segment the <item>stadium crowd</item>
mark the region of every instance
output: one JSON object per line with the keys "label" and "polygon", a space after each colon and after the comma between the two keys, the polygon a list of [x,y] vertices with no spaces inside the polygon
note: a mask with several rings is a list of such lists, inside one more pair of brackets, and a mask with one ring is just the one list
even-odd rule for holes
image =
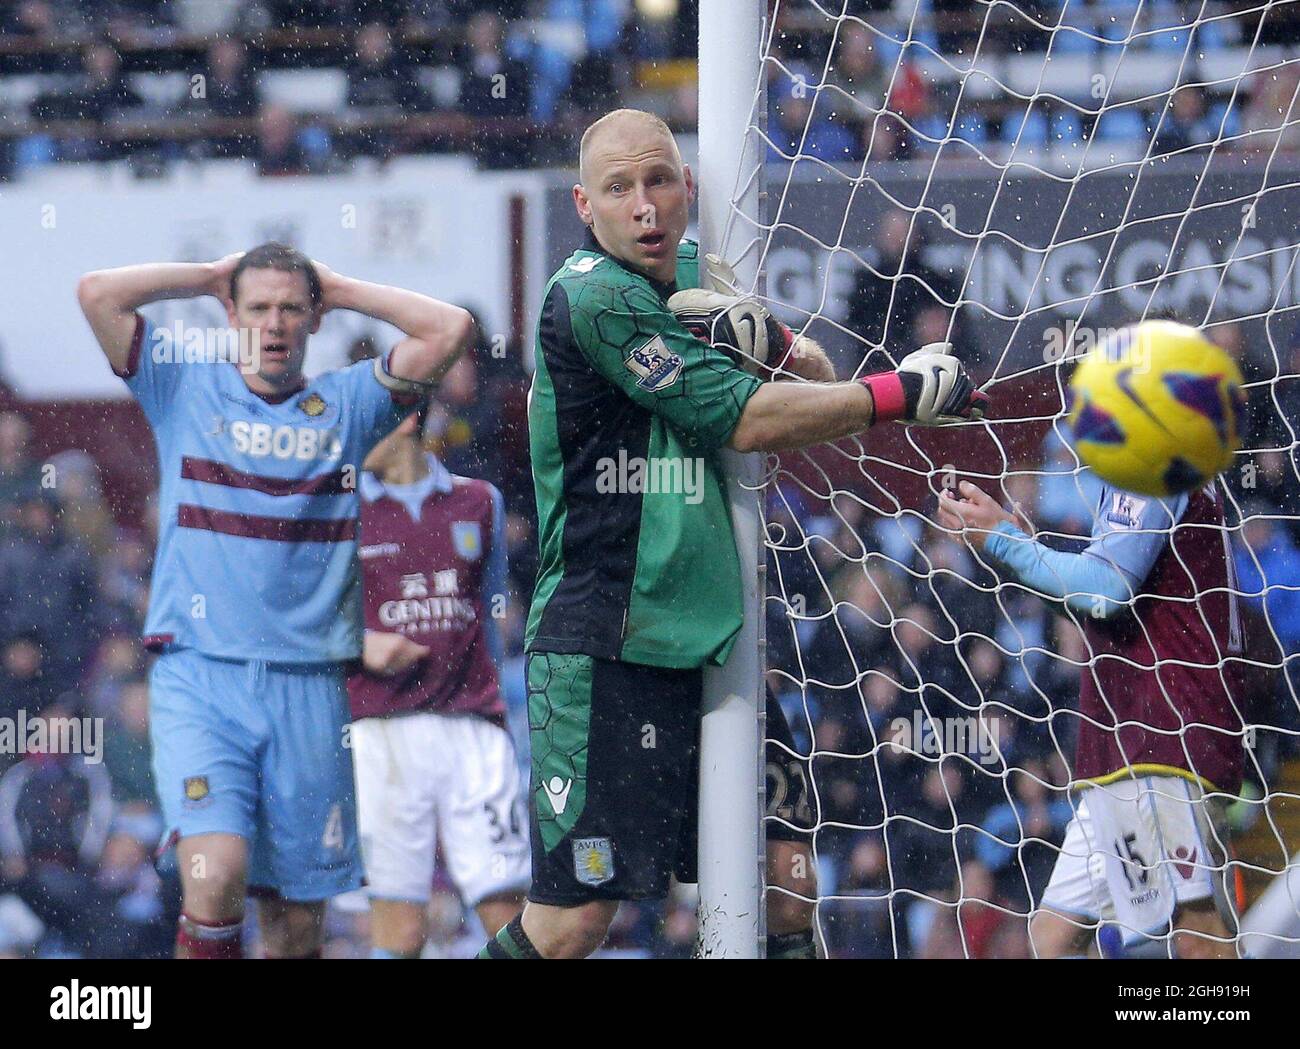
{"label": "stadium crowd", "polygon": [[[246,157],[266,176],[339,170],[360,157],[385,159],[401,153],[466,151],[493,168],[566,162],[569,137],[595,114],[625,103],[663,110],[676,130],[693,130],[696,120],[694,3],[587,0],[227,0],[210,3],[163,3],[158,0],[24,0],[0,6],[0,177],[19,177],[54,162],[130,158],[143,175],[206,157]],[[951,0],[919,0],[914,16],[908,4],[850,3],[843,20],[801,3],[772,4],[777,19],[768,61],[770,154],[844,163],[929,157],[942,147],[946,159],[1075,152],[1094,137],[1104,153],[1153,138],[1152,155],[1204,151],[1213,140],[1244,150],[1271,150],[1295,96],[1295,67],[1267,67],[1235,91],[1235,78],[1215,73],[1217,58],[1239,50],[1294,40],[1297,22],[1290,5],[1219,4],[1208,10],[1170,0],[1143,4],[1138,19],[1127,0],[1036,1],[998,7],[987,19]],[[1132,59],[1179,63],[1179,89],[1171,98],[1105,96],[1103,110],[1087,72],[1029,105],[1022,94],[964,91],[959,65],[936,56],[969,54],[976,45],[989,60],[1024,58],[1109,62],[1121,47]],[[1287,130],[1280,146],[1294,150],[1297,136]]]}

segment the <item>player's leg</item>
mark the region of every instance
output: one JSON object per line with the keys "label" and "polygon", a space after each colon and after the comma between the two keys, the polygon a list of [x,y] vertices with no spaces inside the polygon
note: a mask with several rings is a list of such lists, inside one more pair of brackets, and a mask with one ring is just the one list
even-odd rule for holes
{"label": "player's leg", "polygon": [[1030,939],[1033,956],[1040,959],[1051,960],[1077,956],[1086,951],[1096,922],[1083,915],[1068,914],[1043,907],[1031,917],[1029,929]]}
{"label": "player's leg", "polygon": [[[1222,800],[1205,797],[1198,785],[1182,780],[1168,784],[1171,793],[1180,788],[1186,800],[1179,808],[1181,817],[1171,820],[1161,812],[1162,832],[1169,835],[1165,844],[1172,854],[1173,865],[1179,876],[1175,879],[1174,950],[1179,959],[1235,959],[1239,957],[1236,942],[1238,923],[1235,892],[1230,891],[1231,870],[1227,863],[1230,853],[1228,828]],[[1179,835],[1187,839],[1180,842]]]}
{"label": "player's leg", "polygon": [[802,842],[770,840],[766,843],[766,855],[768,958],[814,958],[813,921],[815,912],[816,886],[811,846]]}
{"label": "player's leg", "polygon": [[1222,822],[1198,785],[1178,775],[1133,776],[1087,791],[1100,840],[1115,843],[1107,864],[1107,878],[1120,922],[1129,931],[1128,942],[1160,945],[1165,956],[1170,952],[1165,930],[1172,930],[1172,952],[1179,957],[1235,957],[1235,915],[1225,891],[1227,837]]}
{"label": "player's leg", "polygon": [[242,936],[250,841],[254,835],[257,800],[259,727],[249,722],[244,704],[242,664],[209,659],[189,649],[170,649],[157,659],[150,675],[150,726],[154,773],[169,841],[175,842],[182,886],[182,913],[178,926],[176,954],[181,958],[241,958]]}
{"label": "player's leg", "polygon": [[364,879],[358,840],[347,694],[340,664],[274,664],[252,663],[249,684],[252,700],[268,727],[266,743],[260,754],[261,797],[258,832],[251,855],[249,881],[264,901],[259,913],[268,954],[275,957],[319,957],[322,942],[324,903],[328,898],[360,887]]}
{"label": "player's leg", "polygon": [[811,836],[814,823],[809,795],[809,780],[806,763],[795,751],[793,739],[785,714],[769,688],[767,695],[766,789],[767,799],[764,826],[766,838],[766,859],[767,957],[775,959],[815,958],[814,921],[817,890]]}
{"label": "player's leg", "polygon": [[237,958],[242,956],[241,947],[247,873],[247,842],[242,836],[226,833],[204,833],[181,838],[176,847],[182,886],[182,910],[176,945],[176,958]]}
{"label": "player's leg", "polygon": [[414,959],[420,956],[428,935],[427,903],[372,897],[370,901],[370,930],[372,950],[371,957],[383,959]]}
{"label": "player's leg", "polygon": [[1238,955],[1234,942],[1234,933],[1230,930],[1214,900],[1202,900],[1180,904],[1175,913],[1174,951],[1177,957],[1187,959],[1236,959]]}
{"label": "player's leg", "polygon": [[276,959],[294,959],[319,958],[321,950],[325,904],[324,900],[310,902],[288,901],[271,895],[259,900],[258,915],[266,958]]}
{"label": "player's leg", "polygon": [[532,769],[531,793],[532,883],[525,911],[491,940],[478,957],[585,957],[601,944],[622,899],[660,899],[667,895],[689,806],[697,788],[691,770],[696,750],[702,673],[624,664],[580,655],[530,654],[527,671]]}
{"label": "player's leg", "polygon": [[395,718],[365,718],[352,723],[350,738],[356,778],[358,822],[370,901],[372,957],[388,959],[418,959],[427,938],[428,920],[426,909],[433,881],[437,836],[439,764],[445,759],[434,728],[435,714],[419,713]]}
{"label": "player's leg", "polygon": [[513,741],[505,728],[475,715],[431,715],[438,739],[431,751],[439,755],[439,837],[447,870],[467,906],[473,907],[490,938],[521,914],[530,877],[527,805]]}
{"label": "player's leg", "polygon": [[1029,932],[1032,955],[1040,959],[1057,959],[1078,956],[1086,952],[1101,920],[1113,916],[1106,887],[1104,867],[1105,857],[1094,843],[1094,830],[1086,795],[1079,797],[1074,817],[1069,822],[1050,878],[1039,907],[1030,920]]}
{"label": "player's leg", "polygon": [[475,912],[489,937],[494,937],[511,921],[522,913],[526,900],[525,891],[515,891],[496,894],[480,900],[475,906]]}
{"label": "player's leg", "polygon": [[519,925],[535,953],[492,953],[513,930],[509,923],[488,943],[487,954],[480,953],[479,957],[536,957],[552,959],[582,959],[595,952],[604,941],[618,908],[618,901],[598,900],[566,908],[528,901],[519,920]]}

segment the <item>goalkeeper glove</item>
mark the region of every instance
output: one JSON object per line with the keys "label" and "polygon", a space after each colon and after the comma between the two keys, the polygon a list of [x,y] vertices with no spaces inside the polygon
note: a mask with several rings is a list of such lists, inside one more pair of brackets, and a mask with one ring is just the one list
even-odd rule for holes
{"label": "goalkeeper glove", "polygon": [[764,378],[772,378],[787,362],[794,337],[790,329],[775,318],[766,307],[751,297],[736,294],[736,280],[733,269],[717,255],[705,255],[704,275],[708,288],[681,290],[668,299],[668,308],[694,336],[727,353],[749,372]]}
{"label": "goalkeeper glove", "polygon": [[868,375],[859,380],[872,391],[875,407],[875,423],[894,420],[923,425],[944,425],[983,418],[990,403],[988,395],[978,390],[960,362],[951,352],[950,343],[931,343],[905,356],[895,371]]}

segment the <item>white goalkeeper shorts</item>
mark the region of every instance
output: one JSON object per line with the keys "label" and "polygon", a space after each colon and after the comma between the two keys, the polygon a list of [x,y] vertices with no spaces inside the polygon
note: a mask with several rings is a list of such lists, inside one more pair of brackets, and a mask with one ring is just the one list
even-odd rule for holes
{"label": "white goalkeeper shorts", "polygon": [[527,890],[531,865],[527,817],[513,742],[507,731],[477,716],[418,712],[409,715],[360,719],[350,726],[356,778],[359,833],[370,898],[423,902],[431,898],[436,854],[439,844],[447,872],[468,907],[498,893]]}
{"label": "white goalkeeper shorts", "polygon": [[1218,800],[1206,800],[1199,786],[1184,778],[1175,776],[1143,776],[1085,789],[1080,796],[1075,817],[1071,820],[1041,906],[1091,921],[1117,922],[1127,940],[1160,933],[1168,926],[1178,905],[1214,899],[1230,930],[1235,926],[1226,886],[1226,839]]}

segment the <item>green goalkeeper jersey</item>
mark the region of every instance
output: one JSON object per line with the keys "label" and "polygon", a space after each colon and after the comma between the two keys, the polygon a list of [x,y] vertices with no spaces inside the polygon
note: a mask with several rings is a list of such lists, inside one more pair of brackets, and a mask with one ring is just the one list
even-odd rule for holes
{"label": "green goalkeeper jersey", "polygon": [[743,623],[742,584],[718,453],[731,436],[746,403],[761,383],[722,353],[692,336],[667,309],[666,300],[676,290],[698,284],[698,247],[688,240],[679,247],[676,285],[666,286],[627,268],[604,252],[591,235],[549,281],[538,326],[535,374],[529,400],[530,450],[539,518],[540,562],[526,633],[527,650],[582,654],[668,668],[692,668],[724,662]]}

